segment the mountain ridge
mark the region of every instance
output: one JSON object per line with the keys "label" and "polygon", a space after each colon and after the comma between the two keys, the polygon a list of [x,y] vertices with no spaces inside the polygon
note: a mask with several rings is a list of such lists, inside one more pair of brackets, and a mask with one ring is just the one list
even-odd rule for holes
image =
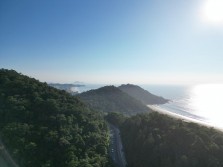
{"label": "mountain ridge", "polygon": [[136,99],[135,99],[119,89],[117,87],[113,86],[105,86],[98,89],[86,91],[78,95],[77,96],[91,108],[104,112],[119,112],[128,115],[133,115],[139,113],[151,111],[149,108]]}
{"label": "mountain ridge", "polygon": [[164,104],[168,102],[169,100],[166,99],[160,96],[157,96],[151,93],[137,85],[129,84],[124,84],[118,87],[118,88],[132,97],[140,101],[145,105],[156,104]]}

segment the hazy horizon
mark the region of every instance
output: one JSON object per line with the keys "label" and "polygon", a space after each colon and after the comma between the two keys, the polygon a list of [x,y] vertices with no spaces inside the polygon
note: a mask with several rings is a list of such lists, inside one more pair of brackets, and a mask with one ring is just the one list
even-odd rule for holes
{"label": "hazy horizon", "polygon": [[77,1],[69,0],[65,1],[53,0],[23,1],[9,0],[11,1],[0,1],[0,67],[15,70],[29,76],[34,77],[44,82],[71,83],[77,81],[94,84],[120,84],[124,83],[143,84],[159,84],[190,85],[208,83],[223,83],[223,52],[222,48],[223,44],[223,2],[220,0],[175,0],[161,1],[163,0],[121,1],[117,0],[111,1],[103,1],[99,0],[93,1]]}

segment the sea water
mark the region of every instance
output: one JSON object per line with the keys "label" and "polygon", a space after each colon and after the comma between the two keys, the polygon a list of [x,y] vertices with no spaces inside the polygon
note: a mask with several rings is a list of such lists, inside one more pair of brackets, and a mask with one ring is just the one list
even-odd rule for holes
{"label": "sea water", "polygon": [[[194,120],[196,122],[206,124],[215,127],[223,129],[223,84],[215,84],[203,84],[186,86],[178,85],[139,85],[139,86],[153,94],[163,97],[170,100],[170,102],[162,105],[156,106],[157,107],[175,115],[181,116],[190,120]],[[83,87],[77,87],[79,93],[87,91],[92,89],[96,89],[106,85],[100,84],[87,84]],[[118,84],[114,86],[119,86]]]}
{"label": "sea water", "polygon": [[105,84],[84,84],[86,85],[74,87],[71,89],[75,92],[81,93],[91,90],[97,89],[101,87],[106,86]]}
{"label": "sea water", "polygon": [[223,84],[198,84],[200,85],[186,86],[177,86],[155,85],[157,86],[151,85],[140,85],[145,89],[154,94],[161,96],[165,98],[170,99],[170,102],[159,106],[158,107],[167,111],[193,120],[215,127],[223,129]]}

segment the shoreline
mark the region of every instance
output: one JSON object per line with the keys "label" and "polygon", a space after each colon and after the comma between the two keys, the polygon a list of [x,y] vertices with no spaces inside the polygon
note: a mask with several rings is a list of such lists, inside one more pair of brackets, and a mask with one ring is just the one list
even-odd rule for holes
{"label": "shoreline", "polygon": [[194,118],[192,118],[185,116],[175,113],[172,112],[166,109],[162,108],[157,105],[147,105],[147,107],[154,111],[158,112],[162,114],[167,115],[173,118],[182,120],[182,121],[186,122],[190,122],[197,123],[197,124],[211,128],[217,129],[223,131],[223,129],[220,128],[215,126],[210,123],[200,120],[198,120]]}

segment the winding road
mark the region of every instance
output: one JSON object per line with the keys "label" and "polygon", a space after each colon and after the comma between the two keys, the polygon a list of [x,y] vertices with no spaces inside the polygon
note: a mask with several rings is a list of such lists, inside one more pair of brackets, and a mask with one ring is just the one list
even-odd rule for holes
{"label": "winding road", "polygon": [[[19,167],[12,158],[6,149],[1,140],[0,141],[0,153],[2,164],[3,165],[5,166],[3,167]],[[0,165],[2,167],[1,164]]]}
{"label": "winding road", "polygon": [[120,132],[118,128],[113,125],[109,124],[110,132],[111,143],[110,146],[110,154],[112,158],[112,159],[117,166],[120,167],[126,167],[127,164],[123,150],[122,141],[121,142]]}

